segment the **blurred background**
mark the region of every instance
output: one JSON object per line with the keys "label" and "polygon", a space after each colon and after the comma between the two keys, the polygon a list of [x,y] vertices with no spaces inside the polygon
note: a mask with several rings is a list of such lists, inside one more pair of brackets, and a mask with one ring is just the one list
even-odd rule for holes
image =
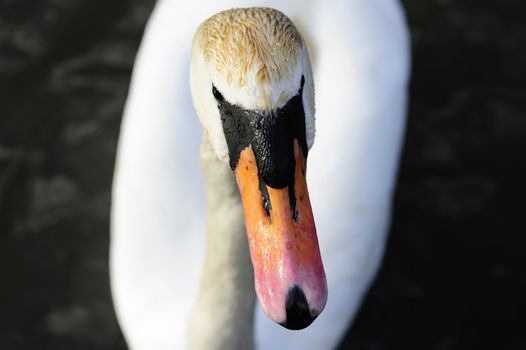
{"label": "blurred background", "polygon": [[[526,231],[525,226],[526,170],[526,3],[512,0],[404,0],[413,41],[413,67],[409,121],[394,206],[394,219],[384,265],[341,349],[513,349],[526,349]],[[110,298],[108,266],[110,187],[121,114],[134,58],[153,0],[0,0],[0,350],[35,349],[81,349],[122,350],[126,348],[115,319]]]}

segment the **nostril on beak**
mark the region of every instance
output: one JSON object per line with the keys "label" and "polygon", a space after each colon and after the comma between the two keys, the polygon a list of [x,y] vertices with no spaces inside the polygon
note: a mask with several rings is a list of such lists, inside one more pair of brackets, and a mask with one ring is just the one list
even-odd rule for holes
{"label": "nostril on beak", "polygon": [[305,295],[302,290],[299,286],[295,285],[288,292],[285,304],[286,310],[286,321],[280,325],[286,328],[293,330],[298,330],[303,329],[310,325],[314,321],[316,317],[312,317],[310,311],[308,303],[306,299]]}

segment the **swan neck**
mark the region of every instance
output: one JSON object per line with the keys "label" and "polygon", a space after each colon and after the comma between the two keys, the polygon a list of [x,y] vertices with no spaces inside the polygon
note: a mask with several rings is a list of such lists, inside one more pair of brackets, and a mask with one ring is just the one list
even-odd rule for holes
{"label": "swan neck", "polygon": [[208,349],[253,349],[253,325],[255,298],[253,273],[248,248],[242,205],[234,177],[228,165],[218,159],[205,135],[201,149],[201,162],[205,177],[207,194],[207,230],[205,260],[198,293],[189,324],[189,349],[195,350]]}

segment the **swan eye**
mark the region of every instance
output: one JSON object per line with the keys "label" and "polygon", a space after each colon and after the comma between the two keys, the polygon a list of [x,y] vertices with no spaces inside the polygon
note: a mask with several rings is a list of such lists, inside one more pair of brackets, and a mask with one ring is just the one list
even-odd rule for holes
{"label": "swan eye", "polygon": [[223,96],[217,89],[213,84],[212,87],[212,92],[215,98],[218,102],[224,102],[224,98]]}

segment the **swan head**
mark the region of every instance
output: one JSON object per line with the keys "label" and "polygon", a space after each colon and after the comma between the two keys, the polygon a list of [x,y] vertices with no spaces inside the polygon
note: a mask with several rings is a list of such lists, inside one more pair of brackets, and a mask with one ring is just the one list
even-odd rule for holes
{"label": "swan head", "polygon": [[289,329],[307,328],[324,308],[327,297],[327,289],[305,177],[307,153],[314,141],[314,94],[312,74],[307,49],[301,36],[291,21],[279,11],[266,8],[243,8],[221,12],[206,20],[197,30],[193,44],[190,71],[190,85],[195,109],[218,158],[229,163],[236,177],[243,203],[250,252],[254,270],[256,292],[263,310],[270,318]]}

